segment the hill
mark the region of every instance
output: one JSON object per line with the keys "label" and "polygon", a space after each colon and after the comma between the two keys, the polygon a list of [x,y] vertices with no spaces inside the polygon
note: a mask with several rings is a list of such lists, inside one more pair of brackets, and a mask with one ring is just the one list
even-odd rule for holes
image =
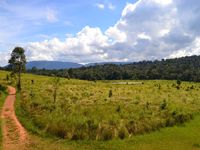
{"label": "hill", "polygon": [[35,67],[39,69],[43,69],[43,68],[51,70],[54,69],[60,69],[73,68],[77,68],[82,67],[82,65],[77,63],[68,62],[54,61],[30,61],[32,62],[28,62],[26,65],[27,70],[28,69],[33,69],[31,68]]}

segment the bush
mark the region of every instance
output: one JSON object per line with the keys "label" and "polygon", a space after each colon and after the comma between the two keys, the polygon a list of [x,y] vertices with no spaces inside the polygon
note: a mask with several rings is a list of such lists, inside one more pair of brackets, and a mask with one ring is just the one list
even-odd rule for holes
{"label": "bush", "polygon": [[181,80],[177,80],[177,85],[180,86],[181,84]]}
{"label": "bush", "polygon": [[162,103],[160,105],[160,109],[163,110],[167,108],[167,103],[165,99],[164,99]]}
{"label": "bush", "polygon": [[185,114],[181,113],[176,115],[175,114],[174,118],[177,124],[181,124],[193,118],[193,115],[189,114]]}
{"label": "bush", "polygon": [[121,106],[119,105],[118,107],[117,105],[116,112],[120,113],[121,111]]}
{"label": "bush", "polygon": [[99,125],[99,127],[96,139],[99,140],[105,140],[103,141],[111,140],[114,136],[113,128],[110,126],[105,124],[103,125]]}
{"label": "bush", "polygon": [[7,88],[4,86],[0,84],[0,91],[5,92]]}
{"label": "bush", "polygon": [[109,97],[112,97],[112,90],[110,90],[109,93]]}
{"label": "bush", "polygon": [[128,132],[126,128],[124,127],[120,128],[120,130],[118,132],[118,137],[121,139],[123,139],[127,137],[128,136]]}

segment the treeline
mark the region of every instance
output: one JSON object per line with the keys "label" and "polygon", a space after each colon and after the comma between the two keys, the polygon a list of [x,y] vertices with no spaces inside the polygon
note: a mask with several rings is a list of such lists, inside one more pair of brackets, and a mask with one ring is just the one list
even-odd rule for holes
{"label": "treeline", "polygon": [[68,72],[70,77],[74,78],[90,80],[111,80],[124,79],[122,80],[131,79],[135,79],[133,80],[140,79],[147,80],[154,79],[158,79],[177,80],[177,79],[185,81],[193,81],[197,82],[200,81],[200,56],[189,56],[191,57],[186,57],[180,58],[163,60],[159,61],[145,61],[134,63],[121,65],[117,65],[109,64],[92,66],[88,67],[84,67],[76,69],[69,69]]}
{"label": "treeline", "polygon": [[178,79],[184,81],[192,81],[199,82],[200,80],[200,56],[187,56],[189,57],[185,57],[173,59],[169,59],[158,61],[144,61],[127,64],[121,65],[110,64],[98,65],[73,69],[50,70],[42,69],[38,69],[34,67],[30,70],[27,70],[28,73],[30,73],[49,76],[54,75],[67,78],[73,78],[87,80],[124,80],[131,79],[135,80],[139,79],[146,80],[157,79],[176,80]]}

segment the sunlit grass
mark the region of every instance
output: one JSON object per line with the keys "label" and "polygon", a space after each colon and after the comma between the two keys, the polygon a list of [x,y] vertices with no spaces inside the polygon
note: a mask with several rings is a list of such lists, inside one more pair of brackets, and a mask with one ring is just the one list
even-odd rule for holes
{"label": "sunlit grass", "polygon": [[[16,104],[17,108],[17,114],[20,120],[27,129],[44,137],[49,140],[34,137],[36,144],[31,148],[36,149],[41,149],[37,145],[42,145],[44,150],[51,142],[52,148],[56,147],[60,149],[149,149],[199,149],[199,127],[200,121],[199,117],[195,117],[199,112],[199,95],[200,83],[195,83],[183,82],[180,89],[176,89],[176,81],[125,81],[125,84],[121,84],[121,81],[101,81],[94,82],[75,80],[61,79],[60,87],[58,91],[58,97],[55,103],[53,102],[52,83],[52,78],[41,76],[29,75],[27,74],[23,76],[23,89],[21,95],[18,95],[18,100]],[[192,119],[194,116],[196,119],[190,123],[183,126],[183,123]],[[7,74],[0,72],[1,80]],[[175,125],[175,127],[162,129],[161,128]],[[58,142],[56,137],[64,138]],[[136,82],[141,84],[126,84],[131,83]],[[35,80],[33,85],[31,80]],[[110,90],[113,93],[110,95]],[[53,139],[48,139],[50,137]]]}
{"label": "sunlit grass", "polygon": [[[22,90],[20,105],[20,112],[21,116],[29,118],[28,128],[34,132],[43,135],[51,135],[67,139],[78,140],[106,140],[118,138],[124,139],[140,134],[151,132],[167,126],[172,126],[176,124],[181,124],[193,118],[194,114],[199,113],[200,84],[183,82],[180,89],[177,90],[176,81],[161,81],[157,80],[151,81],[122,81],[127,84],[121,84],[121,81],[99,81],[95,82],[76,80],[61,79],[60,86],[56,102],[54,102],[53,95],[53,88],[52,78],[48,77],[29,75],[24,75],[23,79]],[[127,83],[134,83],[143,83],[141,84],[129,84]],[[112,95],[110,96],[110,91],[112,91]],[[34,80],[33,85],[31,80]]]}

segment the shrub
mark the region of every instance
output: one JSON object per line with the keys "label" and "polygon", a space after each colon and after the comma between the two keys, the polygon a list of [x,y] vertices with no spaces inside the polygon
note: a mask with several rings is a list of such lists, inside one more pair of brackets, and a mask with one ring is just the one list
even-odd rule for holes
{"label": "shrub", "polygon": [[100,123],[97,131],[97,135],[96,139],[99,140],[105,140],[103,141],[111,140],[114,136],[113,128],[110,126],[106,124],[102,125]]}
{"label": "shrub", "polygon": [[89,138],[91,139],[95,139],[97,128],[98,130],[98,124],[93,120],[88,120],[87,122],[88,130]]}
{"label": "shrub", "polygon": [[128,132],[126,128],[125,127],[121,127],[118,132],[118,137],[121,139],[123,139],[127,137],[128,136]]}
{"label": "shrub", "polygon": [[113,94],[111,89],[109,92],[109,97],[112,97]]}
{"label": "shrub", "polygon": [[180,114],[176,114],[174,117],[175,120],[177,124],[181,124],[193,118],[193,115],[189,114],[185,114],[181,113]]}
{"label": "shrub", "polygon": [[67,133],[66,128],[65,130],[64,124],[60,123],[54,123],[50,124],[47,128],[47,131],[52,134],[57,136],[61,138],[65,138]]}
{"label": "shrub", "polygon": [[0,84],[0,91],[5,92],[6,91],[6,87]]}
{"label": "shrub", "polygon": [[181,80],[177,80],[177,85],[180,86],[181,84]]}
{"label": "shrub", "polygon": [[160,105],[160,109],[163,110],[167,108],[167,103],[165,99],[164,99],[162,103]]}
{"label": "shrub", "polygon": [[121,109],[120,104],[118,107],[117,105],[116,112],[120,113],[121,111]]}

